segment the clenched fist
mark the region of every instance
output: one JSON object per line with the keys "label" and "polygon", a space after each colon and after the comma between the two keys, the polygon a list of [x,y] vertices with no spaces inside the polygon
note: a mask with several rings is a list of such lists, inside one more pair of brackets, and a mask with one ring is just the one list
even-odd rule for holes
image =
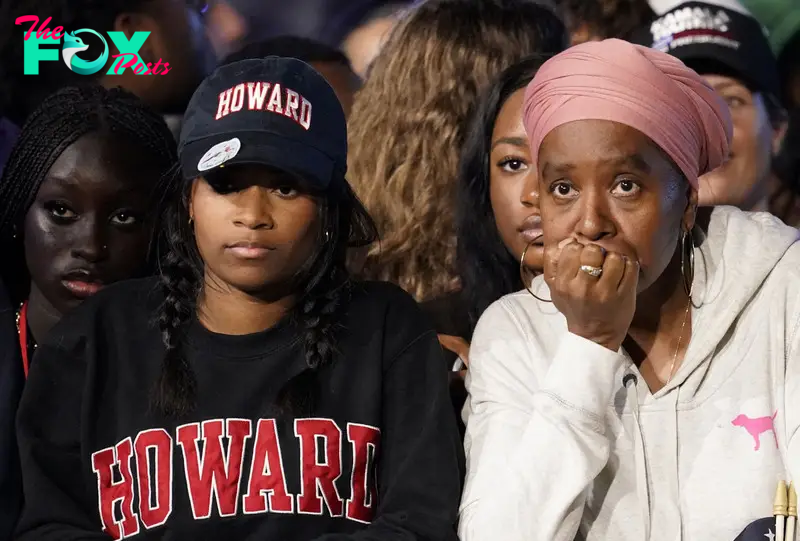
{"label": "clenched fist", "polygon": [[[639,270],[638,262],[615,252],[607,252],[597,244],[582,244],[574,240],[568,240],[556,246],[546,247],[544,262],[544,276],[551,292],[553,303],[566,318],[569,332],[593,341],[615,352],[620,348],[634,317]],[[597,277],[580,268],[585,265],[587,270],[602,269]]]}

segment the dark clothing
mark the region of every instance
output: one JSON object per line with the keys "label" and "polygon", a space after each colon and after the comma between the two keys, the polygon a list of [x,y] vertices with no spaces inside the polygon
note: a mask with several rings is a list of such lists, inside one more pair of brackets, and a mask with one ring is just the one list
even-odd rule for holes
{"label": "dark clothing", "polygon": [[[455,336],[463,338],[467,343],[471,342],[472,331],[469,322],[466,302],[461,292],[457,291],[432,300],[421,303],[421,307],[434,323],[437,333]],[[465,426],[461,417],[461,412],[468,397],[463,378],[459,374],[451,372],[449,385],[452,405],[458,421],[459,432],[463,440],[465,432]],[[443,347],[445,360],[448,370],[452,369],[459,355]]]}
{"label": "dark clothing", "polygon": [[4,285],[0,281],[0,541],[10,540],[21,509],[22,501],[22,490],[19,461],[15,435],[14,420],[24,384],[24,378],[15,321],[16,311],[9,301]]}
{"label": "dark clothing", "polygon": [[274,405],[279,390],[306,367],[299,329],[288,318],[264,332],[239,337],[212,333],[195,320],[189,327],[184,352],[197,381],[196,409],[184,419],[165,418],[148,405],[165,354],[158,329],[150,323],[163,298],[154,279],[117,283],[89,299],[61,322],[38,349],[24,393],[17,422],[26,504],[17,534],[24,540],[80,540],[114,538],[181,540],[326,541],[457,540],[454,528],[460,496],[463,456],[447,394],[446,377],[435,333],[412,299],[393,285],[378,283],[357,284],[345,316],[336,361],[317,372],[318,396],[312,416],[277,415]]}

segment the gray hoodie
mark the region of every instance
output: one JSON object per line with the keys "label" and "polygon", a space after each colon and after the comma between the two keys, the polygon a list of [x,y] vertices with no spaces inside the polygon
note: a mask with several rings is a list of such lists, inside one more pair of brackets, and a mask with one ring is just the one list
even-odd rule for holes
{"label": "gray hoodie", "polygon": [[[652,394],[625,351],[615,352],[567,332],[565,318],[551,305],[538,302],[525,291],[504,297],[490,307],[479,322],[471,346],[467,388],[470,394],[466,440],[468,473],[461,508],[459,531],[462,541],[513,541],[632,540],[674,540],[731,541],[748,523],[770,514],[778,480],[800,481],[800,369],[800,247],[798,232],[767,213],[746,213],[730,207],[715,208],[704,241],[695,250],[696,271],[693,287],[692,332],[685,358],[668,385]],[[532,284],[540,298],[550,298],[545,284],[539,278]]]}

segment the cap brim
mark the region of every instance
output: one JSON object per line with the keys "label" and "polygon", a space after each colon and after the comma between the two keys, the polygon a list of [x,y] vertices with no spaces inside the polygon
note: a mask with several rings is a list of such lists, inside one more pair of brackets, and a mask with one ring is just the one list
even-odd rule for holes
{"label": "cap brim", "polygon": [[[334,162],[330,157],[316,149],[279,135],[261,132],[252,133],[240,132],[233,137],[231,133],[206,138],[188,143],[180,150],[180,160],[183,173],[186,178],[195,178],[220,169],[237,165],[254,164],[272,167],[299,176],[319,189],[326,189],[330,183],[334,172]],[[211,148],[237,138],[240,146],[235,155],[212,167],[200,167]]]}

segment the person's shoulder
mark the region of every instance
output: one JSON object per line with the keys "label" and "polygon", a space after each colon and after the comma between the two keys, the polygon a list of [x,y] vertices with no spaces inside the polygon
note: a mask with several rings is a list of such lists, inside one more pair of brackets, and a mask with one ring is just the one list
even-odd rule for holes
{"label": "person's shoulder", "polygon": [[550,301],[549,291],[542,277],[537,277],[530,288],[540,299],[535,298],[526,289],[503,296],[488,307],[480,317],[473,336],[473,343],[485,341],[511,341],[534,342],[545,344],[554,340],[566,330],[566,323],[563,316]]}
{"label": "person's shoulder", "polygon": [[379,309],[408,312],[415,314],[421,313],[420,307],[410,294],[398,286],[389,282],[371,281],[358,281],[353,283],[351,302],[353,307],[373,307]]}
{"label": "person's shoulder", "polygon": [[149,325],[158,306],[164,301],[157,276],[122,281],[111,284],[87,299],[73,310],[65,314],[40,345],[52,346],[68,350],[72,349],[84,341],[88,336],[119,327],[120,328],[132,329]]}
{"label": "person's shoulder", "polygon": [[428,331],[434,332],[434,327],[432,322],[412,296],[397,285],[388,282],[368,281],[361,281],[353,283],[350,305],[348,312],[352,321],[363,327],[370,327],[376,332],[382,329],[394,332],[403,330],[411,334],[421,334]]}

